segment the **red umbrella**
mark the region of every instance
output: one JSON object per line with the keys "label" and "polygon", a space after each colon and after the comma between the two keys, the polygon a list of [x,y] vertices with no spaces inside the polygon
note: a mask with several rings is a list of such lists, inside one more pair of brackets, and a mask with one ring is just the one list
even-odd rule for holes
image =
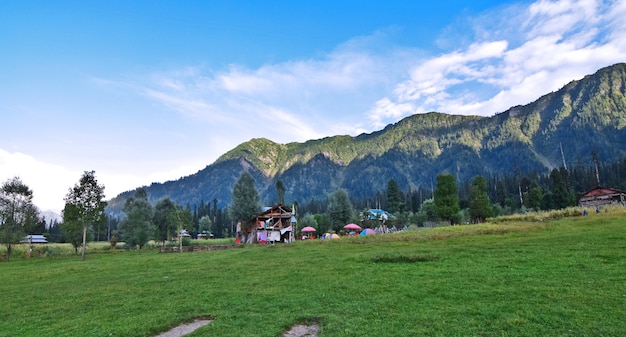
{"label": "red umbrella", "polygon": [[317,230],[313,227],[309,226],[302,228],[301,232],[314,232]]}
{"label": "red umbrella", "polygon": [[348,224],[343,227],[344,229],[361,230],[361,227],[353,223],[349,224]]}

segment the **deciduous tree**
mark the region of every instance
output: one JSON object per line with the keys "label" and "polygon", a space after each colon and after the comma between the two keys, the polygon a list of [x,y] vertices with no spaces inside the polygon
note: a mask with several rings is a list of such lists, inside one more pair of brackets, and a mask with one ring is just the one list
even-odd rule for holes
{"label": "deciduous tree", "polygon": [[299,229],[300,230],[305,227],[309,226],[314,228],[318,231],[318,235],[322,234],[319,227],[318,223],[314,215],[309,213],[310,214],[307,214],[300,220],[298,225]]}
{"label": "deciduous tree", "polygon": [[525,202],[527,206],[528,207],[537,211],[541,209],[542,202],[543,198],[543,189],[539,186],[535,186],[530,189],[530,190],[527,197],[526,196]]}
{"label": "deciduous tree", "polygon": [[[64,207],[63,214],[63,222],[61,225],[64,235],[66,242],[71,243],[77,255],[78,249],[82,246],[83,240],[83,224],[80,219],[80,215],[78,206],[71,204],[66,203]],[[89,237],[90,233],[89,228],[86,236]]]}
{"label": "deciduous tree", "polygon": [[171,240],[177,229],[176,224],[172,219],[172,215],[177,209],[177,205],[169,198],[165,198],[158,201],[155,206],[154,211],[153,222],[155,226],[155,239],[163,242],[163,247],[167,241]]}
{"label": "deciduous tree", "polygon": [[254,184],[254,178],[245,170],[234,185],[232,193],[232,201],[230,209],[231,218],[240,224],[242,237],[240,242],[249,243],[253,243],[256,238],[256,233],[252,222],[254,217],[261,211],[261,207],[259,203],[260,198],[257,190]]}
{"label": "deciduous tree", "polygon": [[422,216],[425,222],[436,222],[439,220],[437,212],[434,201],[433,199],[426,199],[421,205],[419,214]]}
{"label": "deciduous tree", "polygon": [[199,219],[199,234],[203,234],[208,235],[212,234],[211,227],[212,229],[212,222],[210,216],[207,215],[203,216]]}
{"label": "deciduous tree", "polygon": [[[64,222],[68,222],[80,225],[82,228],[82,260],[85,260],[85,253],[87,237],[87,231],[90,226],[106,221],[106,217],[104,211],[107,203],[103,201],[104,197],[104,185],[99,185],[95,176],[95,171],[85,171],[81,177],[78,184],[69,189],[68,193],[65,198],[66,207],[63,209],[68,211],[68,205],[70,205],[68,214],[64,211]],[[77,229],[72,226],[71,231]],[[71,235],[77,233],[67,233]]]}
{"label": "deciduous tree", "polygon": [[139,246],[140,250],[151,239],[155,231],[153,223],[153,206],[149,203],[147,194],[144,188],[138,188],[135,192],[134,196],[126,200],[123,210],[126,216],[121,223],[121,228],[123,232],[123,238],[127,245],[131,247]]}
{"label": "deciduous tree", "polygon": [[32,190],[17,177],[15,177],[3,183],[0,193],[0,243],[6,245],[7,249],[6,260],[9,262],[13,245],[18,243],[22,240],[29,230],[35,226],[39,220],[37,208],[32,203],[33,194]]}
{"label": "deciduous tree", "polygon": [[176,228],[177,232],[178,240],[179,242],[180,252],[182,252],[183,239],[181,235],[184,231],[188,233],[187,229],[193,227],[193,218],[190,210],[188,207],[183,209],[180,205],[176,205],[176,208],[174,212],[170,213],[170,220]]}

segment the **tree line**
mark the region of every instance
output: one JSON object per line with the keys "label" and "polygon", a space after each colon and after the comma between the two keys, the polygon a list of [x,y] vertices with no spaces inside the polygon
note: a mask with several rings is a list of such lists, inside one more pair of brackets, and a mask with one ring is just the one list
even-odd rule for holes
{"label": "tree line", "polygon": [[[401,225],[410,223],[422,226],[442,221],[452,223],[472,223],[484,221],[487,217],[534,211],[560,209],[577,205],[579,196],[597,186],[606,186],[626,191],[626,159],[608,164],[601,164],[594,155],[594,165],[585,165],[580,162],[568,168],[564,166],[543,173],[539,172],[523,173],[517,169],[510,175],[477,176],[468,181],[458,181],[454,175],[442,174],[436,177],[431,185],[414,188],[405,185],[403,189],[394,178],[387,182],[387,188],[368,198],[350,199],[353,209],[352,221],[358,221],[362,219],[359,215],[371,208],[383,209],[393,214],[394,218],[390,221],[390,225]],[[302,203],[298,209],[305,219],[306,225],[316,225],[311,219],[317,220],[317,225],[323,229],[337,229],[327,217],[331,213],[332,197]],[[450,198],[448,206],[437,203]],[[339,193],[349,193],[345,190]],[[458,209],[455,204],[458,199]]]}
{"label": "tree line", "polygon": [[[576,205],[579,195],[598,185],[626,190],[626,159],[608,164],[600,163],[595,156],[593,165],[577,164],[568,168],[564,166],[542,173],[537,172],[523,173],[517,171],[507,176],[477,176],[469,181],[457,181],[453,174],[439,174],[430,186],[414,188],[402,186],[394,179],[389,180],[385,189],[368,198],[353,199],[345,189],[340,189],[323,198],[313,199],[301,204],[297,200],[285,201],[285,185],[280,181],[275,182],[277,203],[296,206],[299,227],[310,226],[317,228],[319,232],[339,232],[346,223],[357,222],[366,227],[380,226],[380,221],[363,216],[370,208],[383,209],[394,215],[385,225],[400,226],[411,224],[422,226],[442,222],[453,224],[483,222],[487,217],[537,210],[559,209]],[[195,238],[199,234],[208,237],[235,237],[237,222],[249,227],[251,219],[262,210],[252,176],[244,172],[233,188],[231,206],[218,208],[218,199],[184,207],[165,197],[151,206],[145,189],[139,187],[132,197],[126,200],[123,209],[125,216],[121,218],[105,216],[104,185],[98,184],[94,171],[86,171],[75,186],[69,189],[65,199],[62,223],[53,222],[46,227],[45,219],[39,217],[37,208],[32,203],[33,191],[17,177],[7,180],[0,189],[0,243],[6,246],[6,260],[10,259],[13,246],[20,243],[27,234],[46,233],[50,242],[70,242],[77,253],[80,247],[83,260],[87,241],[110,241],[112,245],[123,240],[128,247],[143,248],[151,239],[164,244],[184,230]]]}

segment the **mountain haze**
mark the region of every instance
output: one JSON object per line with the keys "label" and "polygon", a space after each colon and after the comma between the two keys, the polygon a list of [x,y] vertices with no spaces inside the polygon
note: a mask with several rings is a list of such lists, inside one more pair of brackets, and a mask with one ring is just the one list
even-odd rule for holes
{"label": "mountain haze", "polygon": [[[509,175],[515,172],[547,172],[553,168],[562,166],[563,156],[567,162],[591,162],[592,151],[603,161],[619,160],[626,156],[626,64],[620,63],[600,70],[579,80],[570,82],[558,91],[544,95],[530,104],[514,107],[490,117],[464,116],[434,112],[410,116],[379,131],[354,137],[336,136],[299,143],[278,144],[267,139],[253,139],[236,147],[196,174],[163,183],[154,183],[146,188],[152,202],[167,196],[181,205],[217,200],[221,207],[230,204],[232,187],[243,170],[250,172],[255,179],[259,193],[265,205],[275,203],[277,199],[274,186],[277,180],[281,180],[286,188],[285,200],[303,202],[313,199],[319,200],[339,188],[345,188],[352,198],[368,198],[385,188],[388,181],[393,178],[406,190],[422,186],[430,188],[437,174],[451,173],[461,182],[478,175],[489,176],[493,174]],[[110,201],[109,212],[118,212],[125,199],[134,192],[130,191],[121,194]]]}

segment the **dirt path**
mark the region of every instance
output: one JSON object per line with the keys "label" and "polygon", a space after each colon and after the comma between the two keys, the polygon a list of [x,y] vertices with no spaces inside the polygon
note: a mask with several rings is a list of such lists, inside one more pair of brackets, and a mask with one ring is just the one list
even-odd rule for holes
{"label": "dirt path", "polygon": [[153,337],[181,337],[190,333],[212,322],[212,320],[196,320],[191,323],[180,325],[168,331]]}
{"label": "dirt path", "polygon": [[[180,325],[168,331],[158,335],[153,337],[181,337],[191,333],[196,330],[212,322],[212,320],[204,319],[197,319],[191,323],[185,324]],[[282,337],[317,337],[320,327],[317,325],[294,325],[292,329],[285,333]]]}
{"label": "dirt path", "polygon": [[291,330],[284,334],[283,337],[317,337],[318,331],[319,333],[320,327],[317,325],[294,325]]}

